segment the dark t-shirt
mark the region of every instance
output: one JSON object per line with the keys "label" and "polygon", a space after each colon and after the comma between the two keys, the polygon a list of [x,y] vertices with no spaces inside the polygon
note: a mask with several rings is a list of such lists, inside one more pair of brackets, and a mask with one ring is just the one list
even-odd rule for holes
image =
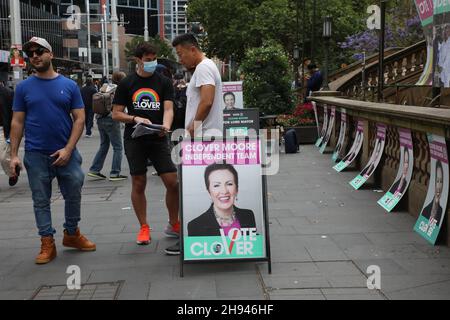
{"label": "dark t-shirt", "polygon": [[[126,106],[129,115],[137,116],[148,119],[155,124],[163,124],[164,110],[164,101],[174,101],[174,92],[172,82],[170,79],[155,72],[150,78],[144,78],[134,73],[121,81],[116,90],[114,98],[113,104]],[[124,132],[124,139],[132,139],[131,135],[134,130],[135,123],[127,123]],[[148,138],[158,138],[158,135],[149,135]]]}
{"label": "dark t-shirt", "polygon": [[93,95],[98,92],[97,91],[96,87],[93,85],[86,85],[80,90],[81,92],[82,98],[86,109],[92,109],[92,105]]}

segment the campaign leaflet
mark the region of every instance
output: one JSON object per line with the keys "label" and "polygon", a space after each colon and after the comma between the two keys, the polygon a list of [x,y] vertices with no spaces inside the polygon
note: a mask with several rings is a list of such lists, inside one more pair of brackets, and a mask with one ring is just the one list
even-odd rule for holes
{"label": "campaign leaflet", "polygon": [[430,152],[431,165],[430,168],[430,178],[427,195],[420,215],[413,229],[417,232],[429,242],[434,245],[435,244],[443,222],[446,211],[449,188],[449,175],[447,150],[445,137],[429,134],[428,137]]}
{"label": "campaign leaflet", "polygon": [[409,129],[404,129],[398,128],[400,143],[400,163],[398,171],[394,182],[387,193],[378,201],[378,204],[383,207],[386,211],[391,212],[392,210],[398,203],[406,192],[407,189],[411,180],[413,169],[413,146],[411,132]]}
{"label": "campaign leaflet", "polygon": [[341,110],[341,118],[340,131],[338,141],[335,149],[332,156],[332,160],[335,162],[343,157],[342,152],[345,141],[347,126],[347,120],[346,111],[343,107]]}
{"label": "campaign leaflet", "polygon": [[320,136],[320,129],[318,117],[317,105],[316,102],[313,101],[311,102],[313,107],[315,118],[317,131],[319,138]]}
{"label": "campaign leaflet", "polygon": [[221,141],[207,142],[202,141],[188,142],[182,142],[182,189],[183,257],[185,261],[234,259],[259,259],[267,257],[266,242],[265,221],[261,158],[261,149],[260,140],[255,137],[248,140]]}
{"label": "campaign leaflet", "polygon": [[362,120],[359,120],[357,124],[357,129],[355,139],[353,144],[347,155],[337,164],[332,168],[339,172],[340,172],[350,165],[352,163],[359,153],[362,145],[363,143],[363,131],[364,129]]}
{"label": "campaign leaflet", "polygon": [[433,10],[434,10],[433,21],[433,62],[434,66],[433,71],[433,87],[439,87],[450,88],[450,10],[450,1],[446,0],[435,0]]}
{"label": "campaign leaflet", "polygon": [[387,128],[385,124],[377,124],[377,135],[374,148],[370,158],[368,162],[361,172],[353,179],[350,183],[355,190],[359,189],[370,177],[376,169],[381,159],[384,149],[386,137],[386,128]]}
{"label": "campaign leaflet", "polygon": [[259,133],[259,110],[255,108],[245,108],[247,109],[229,110],[223,110],[224,136],[229,137],[244,137],[249,136],[256,137]]}
{"label": "campaign leaflet", "polygon": [[330,117],[328,121],[329,124],[327,130],[326,135],[320,148],[320,153],[324,153],[325,150],[327,146],[332,133],[334,127],[335,117],[336,111],[334,106],[332,106],[331,111]]}
{"label": "campaign leaflet", "polygon": [[244,108],[243,95],[243,81],[236,81],[232,82],[222,82],[222,96],[223,110],[229,111],[231,110],[242,109]]}
{"label": "campaign leaflet", "polygon": [[324,113],[323,120],[323,124],[320,135],[315,144],[316,147],[320,147],[321,144],[325,136],[327,131],[328,121],[328,110],[327,105],[324,105],[323,107]]}

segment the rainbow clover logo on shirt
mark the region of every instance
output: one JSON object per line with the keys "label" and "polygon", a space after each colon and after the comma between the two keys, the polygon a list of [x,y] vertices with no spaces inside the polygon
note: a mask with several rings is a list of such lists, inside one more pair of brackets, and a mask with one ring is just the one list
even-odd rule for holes
{"label": "rainbow clover logo on shirt", "polygon": [[142,88],[134,93],[132,98],[133,104],[135,109],[146,110],[160,110],[160,98],[157,92],[152,89],[148,88]]}

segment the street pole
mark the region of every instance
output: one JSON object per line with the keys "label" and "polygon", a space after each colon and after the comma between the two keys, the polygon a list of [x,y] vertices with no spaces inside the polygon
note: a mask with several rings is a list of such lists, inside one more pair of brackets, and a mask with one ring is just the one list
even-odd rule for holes
{"label": "street pole", "polygon": [[118,28],[117,6],[117,0],[111,0],[111,12],[112,34],[112,50],[113,68],[113,72],[115,72],[119,71],[120,67],[119,58],[119,49]]}
{"label": "street pole", "polygon": [[316,11],[317,4],[316,6],[316,0],[313,0],[313,11],[312,26],[311,45],[311,55],[310,59],[312,63],[315,63],[314,59],[315,53],[315,36],[316,18],[317,14],[316,13],[317,9]]}
{"label": "street pole", "polygon": [[108,40],[108,27],[107,20],[108,22],[107,11],[107,7],[108,6],[104,5],[104,26],[105,33],[104,37],[105,41],[105,54],[106,72],[106,78],[109,83],[109,59]]}
{"label": "street pole", "polygon": [[[90,19],[90,5],[89,0],[86,0],[85,3],[86,7],[87,19],[87,34],[88,32],[87,39],[88,57],[88,63],[91,64],[92,62],[91,40],[91,36]],[[89,70],[89,73],[91,73],[91,70]]]}
{"label": "street pole", "polygon": [[307,92],[304,89],[304,82],[305,76],[304,72],[305,50],[305,33],[306,13],[306,0],[303,0],[303,10],[302,29],[302,51],[301,70],[301,76],[300,87],[301,85],[303,95],[306,96]]}
{"label": "street pole", "polygon": [[299,1],[301,0],[296,0],[296,42],[294,46],[294,52],[293,56],[294,60],[294,81],[296,93],[297,99],[298,97],[298,76],[299,58],[298,53],[299,33]]}
{"label": "street pole", "polygon": [[175,37],[174,28],[174,9],[173,0],[169,1],[171,2],[171,40],[173,41]]}
{"label": "street pole", "polygon": [[[11,45],[15,45],[19,47],[20,50],[22,50],[22,38],[21,23],[20,2],[16,0],[10,0],[10,15],[11,23],[10,27],[11,33]],[[14,88],[23,78],[23,72],[22,67],[13,67],[13,78]]]}
{"label": "street pole", "polygon": [[16,0],[10,0],[10,7],[11,13],[10,11],[12,23],[11,28],[12,44],[21,46],[22,44],[21,20],[20,6],[20,2]]}
{"label": "street pole", "polygon": [[324,20],[323,31],[323,37],[325,41],[325,65],[324,72],[323,89],[326,91],[330,90],[329,89],[328,77],[329,71],[329,49],[330,41],[332,34],[332,19],[330,16],[326,16]]}
{"label": "street pole", "polygon": [[102,35],[101,40],[102,46],[101,44],[102,50],[102,58],[103,72],[103,76],[107,75],[106,74],[106,64],[105,47],[105,29],[104,20],[105,19],[101,18],[101,27]]}
{"label": "street pole", "polygon": [[148,0],[144,0],[144,35],[144,41],[149,41],[149,37],[148,22]]}
{"label": "street pole", "polygon": [[175,0],[175,20],[176,32],[176,36],[180,35],[179,34],[179,30],[178,15],[178,0]]}
{"label": "street pole", "polygon": [[380,24],[381,26],[379,40],[379,60],[378,65],[379,63],[378,76],[378,92],[377,96],[378,102],[382,102],[384,98],[383,99],[384,79],[384,56],[385,34],[385,22],[386,4],[386,0],[381,0],[381,11]]}
{"label": "street pole", "polygon": [[232,69],[231,71],[232,65],[232,57],[230,54],[229,61],[229,81],[231,81]]}
{"label": "street pole", "polygon": [[329,56],[329,48],[330,38],[326,38],[325,41],[326,50],[325,55],[325,62],[324,79],[324,83],[323,87],[324,91],[328,91],[329,89],[328,80]]}
{"label": "street pole", "polygon": [[362,72],[362,83],[363,97],[363,101],[365,101],[365,97],[366,91],[365,93],[366,88],[365,83],[365,76],[366,58],[366,53],[364,49],[363,54]]}

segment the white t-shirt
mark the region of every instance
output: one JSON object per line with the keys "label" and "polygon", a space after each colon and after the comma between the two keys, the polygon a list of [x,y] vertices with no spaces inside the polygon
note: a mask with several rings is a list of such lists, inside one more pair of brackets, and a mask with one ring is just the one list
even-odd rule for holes
{"label": "white t-shirt", "polygon": [[213,104],[208,115],[202,123],[202,133],[207,135],[222,136],[223,134],[223,112],[221,103],[222,95],[222,86],[221,77],[218,69],[214,62],[211,59],[205,58],[201,63],[197,65],[196,69],[189,83],[186,94],[187,96],[187,101],[185,123],[185,128],[188,128],[194,120],[200,101],[200,87],[206,85],[215,85],[215,95]]}

